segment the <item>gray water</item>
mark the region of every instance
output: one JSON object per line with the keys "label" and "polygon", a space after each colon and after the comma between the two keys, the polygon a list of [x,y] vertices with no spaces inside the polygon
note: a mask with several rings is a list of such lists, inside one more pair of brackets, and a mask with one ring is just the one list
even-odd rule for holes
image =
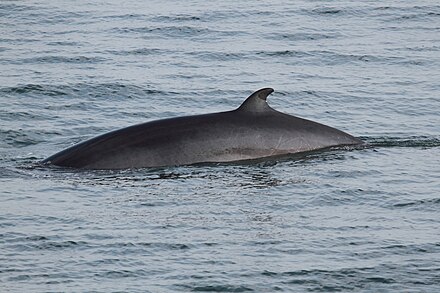
{"label": "gray water", "polygon": [[[1,1],[0,11],[0,292],[440,292],[440,3],[434,1],[94,1]],[[332,126],[364,139],[372,147],[321,152],[297,159],[230,164],[115,171],[77,171],[41,166],[38,161],[75,143],[118,128],[162,118],[235,109],[253,90],[271,86],[277,91],[267,99],[275,109]]]}

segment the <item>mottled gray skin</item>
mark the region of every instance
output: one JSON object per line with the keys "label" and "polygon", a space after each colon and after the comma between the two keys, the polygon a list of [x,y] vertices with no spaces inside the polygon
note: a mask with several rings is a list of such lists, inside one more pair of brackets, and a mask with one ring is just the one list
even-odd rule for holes
{"label": "mottled gray skin", "polygon": [[360,144],[362,141],[342,131],[311,121],[281,113],[269,107],[266,101],[267,96],[274,91],[270,88],[264,88],[254,93],[236,110],[225,112],[174,118],[148,122],[107,133],[71,147],[48,158],[42,162],[59,166],[89,169],[117,169],[147,167],[173,166],[207,162],[227,162],[254,159],[305,152],[335,146]]}

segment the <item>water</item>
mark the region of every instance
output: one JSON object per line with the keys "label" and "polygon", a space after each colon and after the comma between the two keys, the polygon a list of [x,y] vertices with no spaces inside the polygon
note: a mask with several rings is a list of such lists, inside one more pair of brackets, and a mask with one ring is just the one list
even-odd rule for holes
{"label": "water", "polygon": [[[440,5],[435,1],[402,2],[398,1],[265,1],[193,1],[56,1],[4,1],[0,2],[0,291],[5,292],[335,292],[435,292],[440,290],[440,128],[440,86],[438,76],[440,65]],[[117,128],[161,118],[234,109],[254,90],[268,86],[276,88],[268,103],[281,111],[321,122],[358,136],[373,145],[369,148],[316,153],[301,159],[237,164],[174,167],[148,170],[100,171],[75,171],[38,166],[40,160],[77,142]]]}

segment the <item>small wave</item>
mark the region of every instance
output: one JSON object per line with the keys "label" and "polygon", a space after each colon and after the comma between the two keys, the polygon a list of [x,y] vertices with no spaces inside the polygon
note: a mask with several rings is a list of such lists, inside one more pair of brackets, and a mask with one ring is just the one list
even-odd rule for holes
{"label": "small wave", "polygon": [[250,57],[245,53],[225,52],[198,51],[194,52],[191,52],[187,53],[188,55],[195,56],[201,59],[201,60],[218,61],[228,61],[243,60],[248,57]]}
{"label": "small wave", "polygon": [[[440,46],[432,44],[430,45],[417,45],[413,47],[407,47],[404,49],[410,51],[423,52],[436,52],[440,51]],[[402,49],[397,49],[400,50]]]}
{"label": "small wave", "polygon": [[18,251],[41,250],[51,250],[49,251],[65,249],[80,248],[78,249],[84,248],[89,245],[89,244],[83,241],[74,241],[70,240],[66,241],[49,241],[44,240],[40,241],[30,241],[26,243],[20,244],[16,244],[8,247]]}
{"label": "small wave", "polygon": [[[356,288],[365,286],[372,283],[387,284],[391,284],[397,282],[394,278],[387,276],[377,276],[376,272],[376,268],[341,268],[343,269],[329,270],[322,269],[310,270],[287,271],[279,273],[265,270],[262,274],[263,276],[272,277],[281,277],[286,280],[282,282],[289,285],[293,284],[298,285],[307,285],[309,290],[321,292],[350,291]],[[336,279],[340,281],[330,285],[321,280],[327,280],[330,279]]]}
{"label": "small wave", "polygon": [[240,19],[254,18],[259,16],[257,15],[263,15],[271,17],[275,17],[279,16],[279,15],[269,10],[265,9],[264,12],[260,10],[254,10],[250,8],[245,10],[237,9],[232,9],[216,10],[208,11],[201,13],[199,17],[204,20],[211,22],[223,22],[226,20],[231,19],[235,20]]}
{"label": "small wave", "polygon": [[152,273],[150,271],[142,269],[139,269],[135,270],[116,270],[106,271],[106,270],[94,272],[94,277],[99,278],[107,278],[111,279],[120,278],[126,278],[143,277],[148,276]]}
{"label": "small wave", "polygon": [[209,32],[211,30],[204,28],[189,26],[164,26],[162,27],[148,27],[118,28],[117,30],[124,33],[129,32],[140,33],[155,34],[159,34],[170,37],[194,36],[201,35]]}
{"label": "small wave", "polygon": [[282,51],[260,51],[255,54],[259,55],[278,58],[279,57],[288,57],[297,58],[296,62],[315,64],[336,65],[354,63],[352,64],[370,63],[391,64],[389,63],[400,64],[407,62],[411,62],[410,64],[415,65],[424,64],[422,60],[417,60],[417,62],[409,61],[405,58],[392,56],[384,56],[361,54],[346,54],[341,52],[320,50],[318,51],[308,51],[308,52],[293,50],[286,50]]}
{"label": "small wave", "polygon": [[268,36],[268,38],[276,40],[280,40],[299,41],[312,41],[326,39],[332,39],[340,37],[340,34],[331,33],[327,34],[321,33],[273,33]]}
{"label": "small wave", "polygon": [[102,19],[112,19],[116,20],[120,19],[125,20],[130,19],[128,20],[141,19],[147,18],[145,14],[131,13],[127,13],[125,14],[117,14],[111,15],[101,16]]}
{"label": "small wave", "polygon": [[130,55],[139,55],[143,56],[156,55],[166,53],[171,53],[169,52],[171,51],[162,49],[154,48],[141,48],[137,49],[130,50],[114,51],[108,51],[111,53],[115,55],[119,55],[123,56]]}
{"label": "small wave", "polygon": [[342,14],[343,10],[337,8],[331,7],[323,7],[321,8],[316,8],[309,11],[309,13],[313,14],[324,15],[331,15]]}
{"label": "small wave", "polygon": [[244,33],[240,31],[231,31],[213,30],[205,27],[195,26],[163,26],[161,27],[129,27],[117,28],[115,32],[126,33],[136,33],[141,34],[146,36],[144,37],[150,38],[153,36],[160,38],[199,38],[208,39],[225,37],[236,36]]}
{"label": "small wave", "polygon": [[51,41],[53,42],[49,42],[46,44],[53,46],[78,46],[82,45],[78,42],[70,41]]}
{"label": "small wave", "polygon": [[161,243],[155,242],[157,243],[149,242],[114,242],[101,246],[102,252],[107,252],[112,253],[117,250],[122,250],[128,253],[128,251],[134,252],[137,251],[149,251],[158,250],[162,251],[165,250],[186,250],[196,247],[192,244],[176,243]]}
{"label": "small wave", "polygon": [[202,285],[195,284],[191,285],[178,285],[183,289],[188,290],[194,292],[250,292],[254,291],[253,289],[245,286],[237,285],[231,285],[227,284],[223,285]]}
{"label": "small wave", "polygon": [[23,94],[35,92],[36,93],[43,93],[46,95],[52,96],[65,95],[66,93],[62,91],[50,89],[52,86],[41,85],[37,84],[26,84],[28,85],[24,85],[13,87],[0,88],[0,93],[8,94],[12,93],[13,94]]}
{"label": "small wave", "polygon": [[43,63],[64,63],[83,64],[87,64],[94,63],[94,64],[102,62],[106,60],[105,58],[99,57],[76,56],[73,57],[57,56],[44,56],[40,57],[37,57],[24,59],[17,61],[22,64]]}
{"label": "small wave", "polygon": [[12,249],[17,250],[21,250],[28,251],[29,249],[42,250],[54,250],[72,248],[74,247],[83,248],[90,245],[86,241],[63,240],[56,236],[32,235],[28,235],[13,233],[8,233],[3,235],[4,236],[5,244]]}
{"label": "small wave", "polygon": [[413,136],[409,137],[362,137],[360,138],[369,145],[373,147],[396,147],[417,148],[429,148],[440,147],[440,138],[435,137],[423,136]]}
{"label": "small wave", "polygon": [[339,5],[341,6],[325,6],[317,7],[310,9],[303,9],[299,10],[304,14],[309,15],[316,17],[316,16],[321,17],[351,17],[349,16],[363,17],[366,15],[364,7],[361,6],[351,7],[344,5],[345,6]]}
{"label": "small wave", "polygon": [[177,15],[169,16],[167,15],[157,16],[152,19],[152,21],[159,22],[187,22],[198,21],[202,20],[201,17],[190,15],[181,14]]}
{"label": "small wave", "polygon": [[287,50],[283,50],[285,51],[262,51],[255,53],[258,55],[268,56],[275,57],[306,57],[311,56],[311,54],[301,51]]}
{"label": "small wave", "polygon": [[409,21],[430,20],[440,17],[440,13],[432,12],[424,12],[420,13],[417,13],[404,15],[402,16],[395,17],[391,20],[397,21],[399,22],[400,21],[404,22]]}
{"label": "small wave", "polygon": [[136,96],[138,95],[144,97],[147,95],[155,94],[167,96],[168,95],[174,95],[177,93],[170,91],[163,91],[151,89],[129,84],[115,83],[110,83],[88,84],[79,83],[77,84],[63,84],[59,85],[39,84],[29,84],[0,88],[0,93],[16,97],[16,94],[27,95],[37,98],[39,96],[46,96],[57,97],[66,96],[73,97],[77,96],[82,98],[86,96],[89,99],[95,97],[105,97],[107,100],[113,96]]}
{"label": "small wave", "polygon": [[347,54],[339,52],[331,51],[322,51],[312,51],[310,54],[320,59],[316,61],[326,64],[331,64],[333,65],[349,63],[364,63],[377,62],[387,64],[391,61],[395,59],[400,59],[397,57],[389,57],[373,55],[361,54]]}
{"label": "small wave", "polygon": [[440,205],[440,198],[436,198],[432,199],[424,199],[412,201],[402,202],[394,204],[394,207],[399,208],[412,208],[424,210],[429,209],[433,209],[437,210],[438,209],[438,205]]}
{"label": "small wave", "polygon": [[[43,131],[39,131],[35,132],[22,130],[18,131],[14,130],[0,130],[0,142],[1,140],[0,146],[6,147],[7,146],[15,148],[19,148],[38,144],[45,141],[45,137],[52,133],[47,132]],[[35,119],[29,119],[32,120],[37,120]]]}
{"label": "small wave", "polygon": [[0,2],[0,17],[11,17],[11,14],[14,15],[17,13],[21,13],[26,12],[33,11],[37,10],[35,6],[27,5],[19,5],[12,3],[5,3],[6,1],[2,2]]}
{"label": "small wave", "polygon": [[384,22],[388,24],[397,22],[404,24],[408,23],[413,23],[419,21],[432,21],[440,16],[439,6],[435,5],[417,6],[402,6],[381,6],[372,8],[372,12],[373,16],[378,16]]}

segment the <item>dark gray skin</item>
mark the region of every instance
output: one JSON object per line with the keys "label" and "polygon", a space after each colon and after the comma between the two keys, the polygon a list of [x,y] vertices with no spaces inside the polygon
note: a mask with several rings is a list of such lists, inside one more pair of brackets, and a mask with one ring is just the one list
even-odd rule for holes
{"label": "dark gray skin", "polygon": [[311,121],[285,114],[272,109],[266,102],[267,96],[274,91],[270,88],[265,88],[257,91],[247,98],[245,102],[237,109],[232,111],[208,114],[165,119],[132,126],[104,134],[73,146],[46,159],[42,162],[59,166],[76,168],[93,169],[116,169],[186,165],[198,163],[239,161],[305,152],[337,146],[362,144],[362,141],[342,131]]}

